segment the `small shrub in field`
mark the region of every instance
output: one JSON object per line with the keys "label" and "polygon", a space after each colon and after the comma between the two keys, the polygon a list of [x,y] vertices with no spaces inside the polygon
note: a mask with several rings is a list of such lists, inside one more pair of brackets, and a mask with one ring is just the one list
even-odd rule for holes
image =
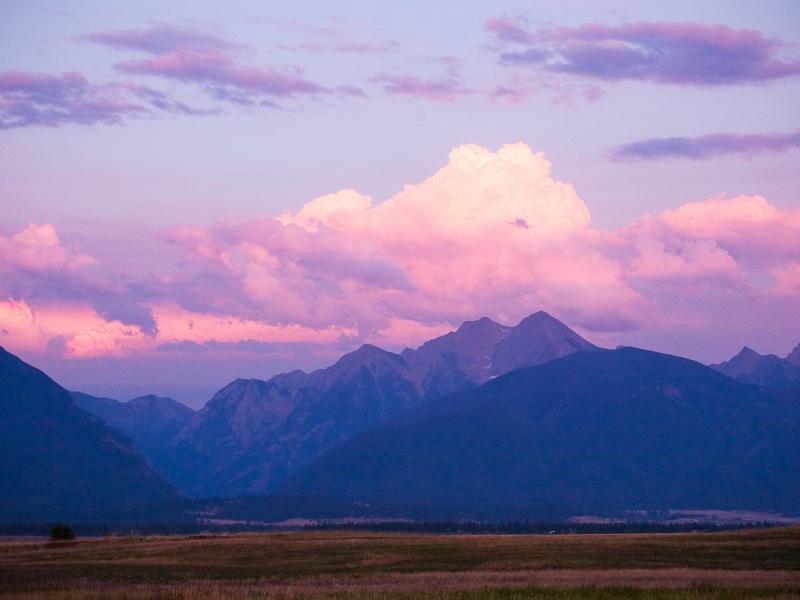
{"label": "small shrub in field", "polygon": [[50,535],[50,539],[54,541],[75,540],[75,535],[72,527],[66,524],[57,524],[52,527]]}

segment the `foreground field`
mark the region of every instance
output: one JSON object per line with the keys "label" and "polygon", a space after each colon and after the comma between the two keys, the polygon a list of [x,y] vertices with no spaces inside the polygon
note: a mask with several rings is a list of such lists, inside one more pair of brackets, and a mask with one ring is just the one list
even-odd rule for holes
{"label": "foreground field", "polygon": [[7,598],[132,598],[239,599],[262,598],[435,598],[439,599],[530,598],[566,599],[579,598],[663,598],[667,599],[800,598],[800,528],[696,534],[525,536],[456,536],[356,533],[352,532],[249,534],[222,536],[96,538],[72,543],[0,542],[0,596]]}

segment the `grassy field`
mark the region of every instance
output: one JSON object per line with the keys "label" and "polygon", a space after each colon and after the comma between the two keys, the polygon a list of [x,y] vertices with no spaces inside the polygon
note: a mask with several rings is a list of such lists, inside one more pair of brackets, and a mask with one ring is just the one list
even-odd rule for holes
{"label": "grassy field", "polygon": [[523,598],[561,599],[660,598],[671,599],[800,598],[800,527],[719,533],[623,535],[488,536],[311,532],[206,536],[118,537],[88,539],[75,542],[0,542],[0,598],[67,598],[180,598],[201,600],[216,598],[375,598],[500,599]]}

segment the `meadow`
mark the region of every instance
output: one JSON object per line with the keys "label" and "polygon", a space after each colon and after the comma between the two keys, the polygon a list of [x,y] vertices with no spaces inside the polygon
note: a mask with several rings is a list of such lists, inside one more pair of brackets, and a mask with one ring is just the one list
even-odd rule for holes
{"label": "meadow", "polygon": [[9,541],[0,543],[0,598],[182,599],[335,598],[392,599],[396,598],[481,599],[663,598],[667,599],[800,598],[800,527],[710,533],[569,535],[446,535],[352,532],[303,532],[176,536],[116,536],[82,539],[73,542]]}

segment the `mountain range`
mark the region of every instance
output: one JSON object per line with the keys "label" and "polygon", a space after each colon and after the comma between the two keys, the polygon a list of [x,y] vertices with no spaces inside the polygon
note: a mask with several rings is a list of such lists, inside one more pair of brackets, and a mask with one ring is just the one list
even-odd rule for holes
{"label": "mountain range", "polygon": [[169,460],[165,450],[170,442],[183,428],[196,412],[192,409],[170,398],[151,395],[142,396],[123,402],[74,391],[69,393],[80,408],[98,417],[112,427],[127,435],[138,449],[157,470],[162,471],[166,469]]}
{"label": "mountain range", "polygon": [[[800,345],[784,359],[746,349],[729,361],[708,367],[686,359],[632,348],[600,349],[545,312],[538,312],[509,327],[485,318],[464,323],[457,330],[396,354],[366,344],[323,370],[286,372],[266,380],[237,379],[223,388],[197,413],[167,397],[145,396],[124,402],[64,390],[40,371],[0,349],[0,475],[3,479],[0,506],[4,518],[89,518],[125,514],[153,502],[194,511],[179,495],[216,498],[272,493],[262,503],[283,515],[293,507],[364,511],[372,517],[389,506],[393,516],[406,512],[429,517],[553,518],[585,511],[607,512],[635,508],[754,508],[800,512],[800,441],[800,404],[794,369],[800,368]],[[254,497],[245,512],[253,518],[262,502]],[[241,503],[233,500],[224,505],[227,512]]]}
{"label": "mountain range", "polygon": [[428,510],[444,506],[460,514],[481,517],[515,514],[529,507],[570,507],[573,513],[641,508],[752,507],[790,511],[800,511],[800,403],[783,401],[754,386],[742,384],[699,363],[682,358],[631,348],[574,354],[504,375],[474,390],[451,395],[418,410],[403,415],[354,438],[310,464],[289,480],[281,492],[292,494],[317,495]]}
{"label": "mountain range", "polygon": [[727,361],[709,366],[741,382],[776,388],[784,388],[791,387],[800,388],[800,343],[784,359],[772,354],[762,355],[746,346],[735,356]]}
{"label": "mountain range", "polygon": [[68,392],[40,371],[0,347],[0,497],[0,514],[3,520],[70,518],[95,519],[132,512],[151,502],[170,502],[176,498],[176,491],[149,466],[126,436],[78,407]]}
{"label": "mountain range", "polygon": [[501,374],[579,351],[594,351],[598,348],[543,311],[526,318],[514,327],[501,325],[487,318],[462,324],[457,330],[396,355],[368,344],[346,355],[330,367],[307,373],[299,371],[278,375],[268,380],[236,380],[218,392],[170,443],[171,462],[163,472],[179,488],[194,496],[259,494],[276,490],[289,476],[326,451],[404,411],[422,406],[448,393],[474,388]]}

